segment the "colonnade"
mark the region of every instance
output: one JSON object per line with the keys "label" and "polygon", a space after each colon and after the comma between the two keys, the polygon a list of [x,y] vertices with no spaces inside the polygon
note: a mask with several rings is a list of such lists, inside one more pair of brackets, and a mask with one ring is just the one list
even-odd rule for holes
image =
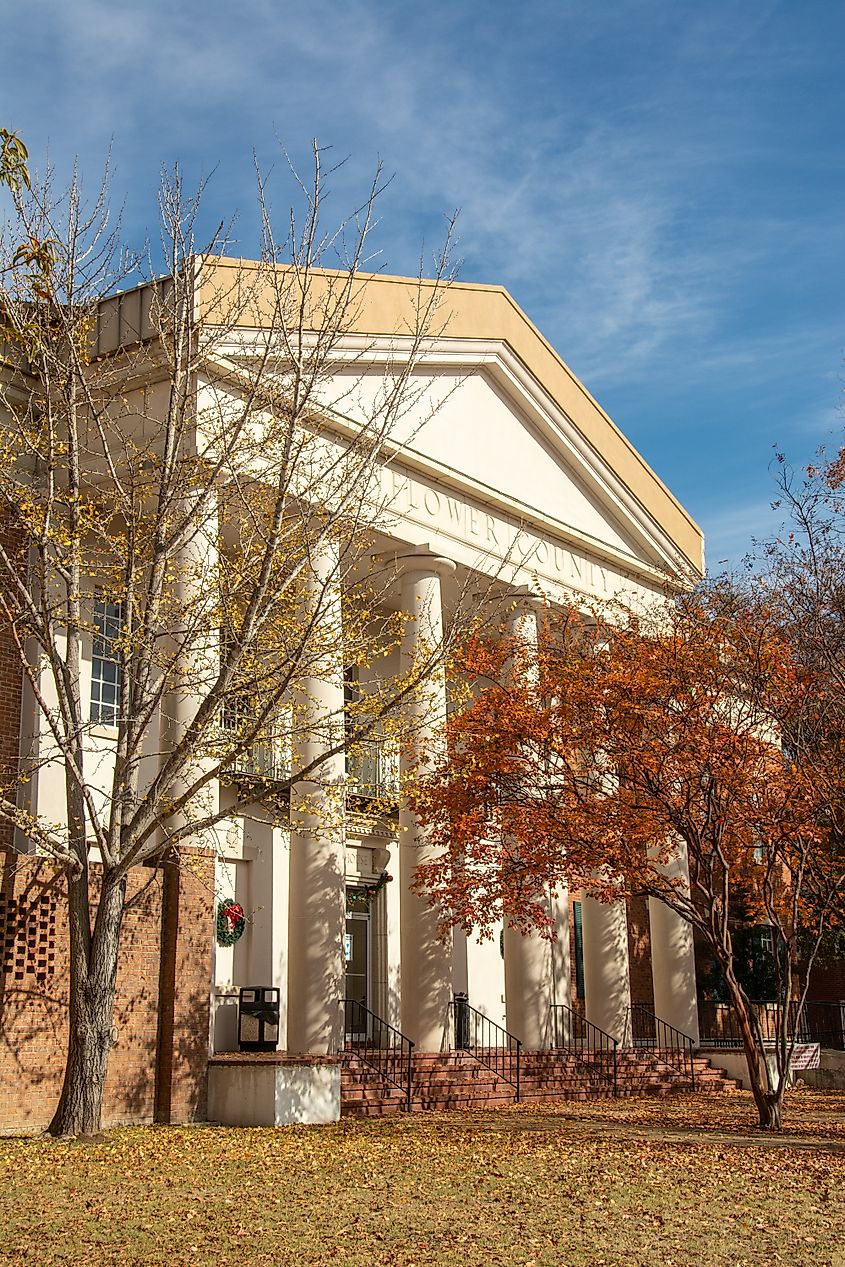
{"label": "colonnade", "polygon": [[[548,1046],[551,1009],[555,1003],[570,1004],[569,921],[569,892],[560,885],[553,892],[538,895],[554,922],[558,942],[551,942],[533,932],[523,933],[506,925],[504,933],[506,1028],[522,1040],[528,1050]],[[585,1008],[587,1021],[622,1041],[627,1037],[631,999],[627,918],[624,902],[604,904],[585,894],[582,900],[582,926]],[[649,921],[655,1015],[698,1041],[698,1023],[692,927],[659,899],[649,898]],[[537,646],[541,605],[529,591],[519,590],[512,595],[507,622],[508,633],[528,653],[528,665]],[[667,868],[670,878],[681,885],[690,883],[684,853],[681,847]]]}
{"label": "colonnade", "polygon": [[[338,1004],[344,993],[343,937],[345,916],[345,827],[343,819],[344,758],[342,750],[321,765],[318,782],[304,781],[292,788],[288,917],[288,973],[287,1046],[292,1053],[319,1054],[339,1049],[343,1019]],[[437,915],[410,888],[416,865],[426,857],[425,836],[414,815],[404,804],[400,808],[399,880],[400,888],[401,1026],[421,1050],[439,1050],[445,1040],[449,1001],[452,996],[452,950],[448,940],[438,940]],[[309,590],[320,613],[318,635],[322,658],[314,675],[303,683],[297,706],[301,738],[295,760],[300,767],[336,745],[343,722],[344,687],[338,560],[328,547],[314,564]],[[443,632],[442,579],[456,570],[453,562],[422,549],[397,556],[394,561],[401,585],[400,607],[408,616],[400,652],[401,673],[411,674],[440,650]],[[403,774],[412,753],[434,754],[444,741],[447,701],[443,667],[426,668],[420,688],[413,696],[407,711],[413,740],[401,757]]]}
{"label": "colonnade", "polygon": [[[345,966],[343,946],[346,913],[343,726],[344,691],[338,558],[328,546],[314,562],[308,592],[318,612],[319,661],[296,701],[298,745],[295,759],[300,768],[337,745],[339,753],[322,761],[317,781],[302,780],[291,793],[289,886],[287,906],[287,1050],[315,1056],[340,1049]],[[428,855],[425,834],[408,806],[400,802],[398,856],[399,946],[400,1026],[422,1052],[449,1046],[448,1015],[454,982],[451,938],[439,939],[437,914],[411,888],[414,869]],[[550,1009],[556,1003],[570,1003],[569,894],[561,888],[538,896],[548,907],[558,933],[557,943],[504,927],[504,1023],[531,1050],[549,1045]],[[587,1020],[619,1038],[624,1036],[630,1002],[627,924],[624,903],[602,904],[585,895],[582,901],[583,965]],[[411,674],[441,647],[443,628],[443,582],[456,565],[422,548],[395,557],[401,589],[400,608],[408,615],[399,655],[402,674]],[[655,1013],[697,1039],[697,1017],[691,929],[664,904],[651,899],[650,917]],[[417,754],[436,755],[445,741],[446,685],[442,666],[424,673],[407,711],[413,742],[402,755],[402,774]],[[529,648],[537,644],[539,612],[529,593],[517,592],[509,619],[510,632]],[[685,867],[680,857],[672,866],[679,883],[684,883]]]}

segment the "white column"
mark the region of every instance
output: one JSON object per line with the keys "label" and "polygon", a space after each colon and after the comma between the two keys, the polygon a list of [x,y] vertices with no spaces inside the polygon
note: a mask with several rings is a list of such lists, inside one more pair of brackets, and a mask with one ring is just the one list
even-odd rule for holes
{"label": "white column", "polygon": [[[344,758],[342,750],[318,766],[312,775],[291,787],[291,812],[288,944],[288,1050],[293,1053],[319,1055],[339,1051],[342,1041],[342,1004],[345,974],[343,939],[345,921]],[[342,739],[344,694],[341,609],[337,550],[327,546],[313,563],[307,598],[316,614],[312,647],[309,653],[314,665],[312,675],[300,684],[294,715],[293,760],[297,769],[318,758]]]}
{"label": "white column", "polygon": [[[159,730],[161,749],[159,763],[163,768],[169,755],[180,743],[219,672],[219,637],[217,621],[218,591],[218,521],[216,505],[209,497],[204,521],[194,526],[192,535],[173,558],[172,610],[167,614],[169,649],[175,660],[161,704]],[[217,811],[219,802],[219,791],[216,781],[211,781],[177,814],[171,815],[163,826],[163,840],[172,831]],[[213,760],[203,756],[201,746],[183,764],[170,787],[172,799],[178,797]],[[212,829],[204,839],[183,838],[182,843],[217,849],[217,831]]]}
{"label": "white column", "polygon": [[629,959],[626,912],[624,902],[602,903],[585,894],[582,901],[582,922],[586,1019],[620,1041],[625,1041],[630,1001]]}
{"label": "white column", "polygon": [[[658,898],[649,897],[650,936],[655,1015],[691,1037],[697,1045],[699,1039],[698,1016],[693,935],[692,925]],[[689,888],[689,876],[686,849],[683,844],[679,844],[675,855],[664,868],[667,877],[674,880],[688,892]]]}
{"label": "white column", "polygon": [[[504,964],[506,1011],[506,1028],[520,1039],[528,1050],[537,1050],[548,1046],[550,1027],[550,1008],[555,1001],[569,1003],[568,956],[568,890],[562,888],[552,898],[543,894],[539,900],[555,920],[555,932],[565,941],[562,946],[540,937],[536,931],[523,932],[508,926],[505,916],[504,945]],[[541,607],[540,601],[528,591],[517,591],[512,597],[512,606],[507,620],[508,633],[522,644],[529,657],[525,670],[529,674],[536,672],[530,661],[538,646],[538,618]]]}
{"label": "white column", "polygon": [[288,889],[290,872],[288,832],[283,828],[258,818],[244,819],[244,851],[251,874],[251,895],[252,922],[249,932],[249,977],[245,983],[278,988],[280,1006],[279,1047],[286,1049],[286,1025],[288,994]]}
{"label": "white column", "polygon": [[[431,855],[424,832],[410,808],[400,802],[400,856],[401,1028],[421,1052],[440,1050],[447,1040],[448,1009],[452,994],[452,953],[451,936],[445,943],[438,940],[438,914],[410,889],[417,865]],[[401,669],[405,675],[442,644],[443,630],[441,578],[455,571],[455,563],[422,550],[396,558],[401,576],[401,608],[408,618],[401,645]],[[418,756],[439,755],[444,749],[447,706],[445,676],[441,667],[428,674],[407,709],[411,743],[403,746],[401,761],[403,775]]]}
{"label": "white column", "polygon": [[551,907],[556,935],[556,941],[550,946],[551,968],[550,1003],[571,1007],[570,921],[570,898],[568,888],[562,885],[551,895]]}
{"label": "white column", "polygon": [[401,1030],[401,907],[402,903],[401,888],[399,846],[398,842],[391,844],[387,866],[389,873],[396,877],[397,882],[388,884],[384,893],[385,939],[386,996],[384,1018],[393,1027]]}

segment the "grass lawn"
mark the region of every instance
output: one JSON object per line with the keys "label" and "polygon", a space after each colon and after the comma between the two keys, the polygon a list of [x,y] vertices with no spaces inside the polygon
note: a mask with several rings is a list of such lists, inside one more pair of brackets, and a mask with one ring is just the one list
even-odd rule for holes
{"label": "grass lawn", "polygon": [[784,1264],[845,1267],[845,1094],[804,1092],[790,1096],[787,1133],[777,1140],[753,1130],[753,1106],[747,1093],[583,1105],[523,1106],[480,1113],[425,1114],[383,1122],[347,1120],[327,1127],[262,1129],[148,1127],[111,1130],[102,1142],[84,1143],[23,1138],[0,1138],[0,1264],[165,1264],[169,1267],[212,1264],[393,1265],[576,1267],[581,1264],[668,1267]]}

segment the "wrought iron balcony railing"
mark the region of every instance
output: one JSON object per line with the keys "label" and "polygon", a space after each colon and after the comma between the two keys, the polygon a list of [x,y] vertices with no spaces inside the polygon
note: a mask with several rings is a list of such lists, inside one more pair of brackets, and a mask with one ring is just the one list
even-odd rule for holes
{"label": "wrought iron balcony railing", "polygon": [[399,801],[399,763],[396,748],[382,740],[369,740],[352,744],[346,756],[347,795],[367,800],[379,800],[392,804]]}
{"label": "wrought iron balcony railing", "polygon": [[[233,779],[248,779],[267,784],[287,782],[291,772],[290,755],[290,734],[277,723],[242,750],[231,755],[225,762],[226,775]],[[239,734],[246,730],[251,720],[246,700],[237,698],[228,702],[222,711],[221,722],[222,739],[234,745]]]}
{"label": "wrought iron balcony railing", "polygon": [[227,763],[227,773],[232,777],[253,779],[269,783],[283,783],[290,777],[290,764],[285,750],[280,742],[269,740],[255,743],[245,750],[230,759]]}

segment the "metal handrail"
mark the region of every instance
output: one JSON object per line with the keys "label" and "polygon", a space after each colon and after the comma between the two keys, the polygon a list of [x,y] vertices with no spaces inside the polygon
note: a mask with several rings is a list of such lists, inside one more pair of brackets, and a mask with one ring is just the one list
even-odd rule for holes
{"label": "metal handrail", "polygon": [[693,1091],[695,1087],[694,1051],[696,1044],[692,1037],[662,1019],[642,1004],[632,1004],[629,1010],[630,1029],[633,1048],[646,1048],[661,1053],[659,1057],[662,1063],[676,1069],[684,1076],[688,1074]]}
{"label": "metal handrail", "polygon": [[344,999],[343,1003],[346,1046],[348,1050],[353,1050],[360,1059],[376,1070],[383,1079],[398,1087],[405,1095],[405,1110],[411,1112],[412,1101],[413,1051],[415,1043],[360,1002],[353,999]]}
{"label": "metal handrail", "polygon": [[567,1005],[555,1004],[550,1007],[551,1048],[582,1063],[612,1086],[614,1098],[618,1093],[618,1040],[612,1035],[586,1020],[582,1015]]}
{"label": "metal handrail", "polygon": [[471,1052],[473,1057],[515,1088],[515,1098],[519,1103],[521,1094],[521,1040],[501,1026],[471,1006],[465,996],[457,995],[450,1004],[453,1018],[455,1049]]}

